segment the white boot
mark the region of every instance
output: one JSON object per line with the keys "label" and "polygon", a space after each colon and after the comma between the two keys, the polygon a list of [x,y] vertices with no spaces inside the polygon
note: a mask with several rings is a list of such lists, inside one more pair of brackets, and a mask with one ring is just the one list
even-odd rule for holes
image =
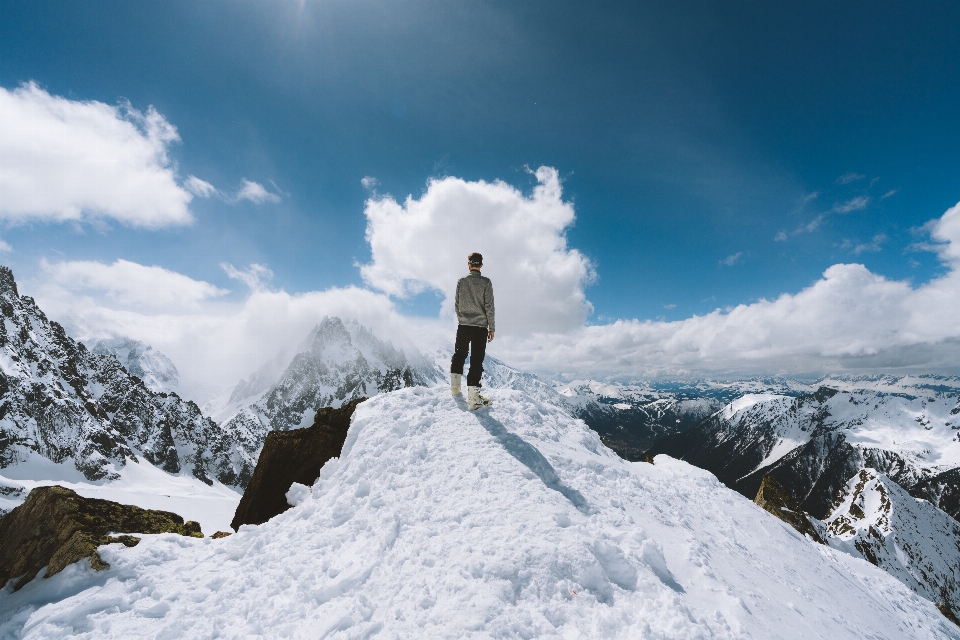
{"label": "white boot", "polygon": [[460,394],[461,390],[461,384],[462,374],[451,373],[450,385],[451,395],[456,396]]}
{"label": "white boot", "polygon": [[475,410],[483,406],[486,406],[490,404],[489,399],[480,395],[480,387],[470,386],[467,387],[468,393],[468,399],[467,403],[470,410]]}

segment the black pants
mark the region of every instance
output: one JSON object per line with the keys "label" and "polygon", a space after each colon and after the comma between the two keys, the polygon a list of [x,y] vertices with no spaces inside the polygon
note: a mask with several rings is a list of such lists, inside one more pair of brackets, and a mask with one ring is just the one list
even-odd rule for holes
{"label": "black pants", "polygon": [[458,325],[455,344],[455,350],[451,363],[451,373],[462,374],[469,349],[471,360],[469,373],[467,377],[467,386],[480,386],[480,381],[483,370],[483,363],[487,341],[487,328],[474,326]]}

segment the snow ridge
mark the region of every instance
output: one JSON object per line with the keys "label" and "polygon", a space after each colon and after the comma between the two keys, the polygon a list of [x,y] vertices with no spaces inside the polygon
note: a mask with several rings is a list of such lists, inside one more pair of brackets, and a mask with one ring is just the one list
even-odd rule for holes
{"label": "snow ridge", "polygon": [[148,536],[134,549],[112,544],[100,551],[112,568],[98,575],[79,566],[0,598],[0,632],[29,638],[221,637],[276,636],[313,638],[401,637],[842,638],[960,638],[960,632],[923,598],[871,564],[807,540],[700,469],[662,455],[653,464],[625,462],[603,446],[595,433],[564,410],[519,391],[488,389],[494,407],[473,413],[440,386],[407,388],[374,397],[357,408],[341,457],[330,461],[299,505],[259,527],[248,526],[220,541]]}

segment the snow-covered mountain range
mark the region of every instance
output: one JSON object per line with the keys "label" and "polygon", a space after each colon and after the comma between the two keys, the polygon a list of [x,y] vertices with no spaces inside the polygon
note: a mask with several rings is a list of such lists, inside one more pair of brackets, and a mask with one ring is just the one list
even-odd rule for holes
{"label": "snow-covered mountain range", "polygon": [[241,484],[256,462],[234,446],[234,440],[215,423],[202,415],[198,407],[173,393],[157,392],[147,387],[143,379],[130,374],[112,353],[96,353],[69,337],[58,323],[50,321],[29,296],[20,296],[11,270],[0,266],[0,395],[0,473],[8,478],[34,479],[30,468],[76,475],[92,483],[119,479],[124,465],[141,460],[170,474],[191,476],[206,483]]}
{"label": "snow-covered mountain range", "polygon": [[[614,463],[593,433],[626,458],[641,459],[647,453],[667,452],[714,472],[721,481],[751,498],[762,476],[770,473],[798,499],[805,510],[825,521],[813,521],[831,546],[874,563],[952,616],[960,601],[955,573],[960,537],[955,519],[960,507],[960,379],[934,376],[827,378],[811,383],[780,378],[733,381],[656,382],[625,385],[583,381],[554,385],[488,356],[483,380],[488,392],[506,402],[501,419],[476,418],[487,434],[531,474],[593,522],[610,505],[632,519],[639,496],[617,485],[583,489],[583,469],[606,465],[610,477],[651,479],[625,461]],[[11,272],[0,267],[0,513],[18,505],[32,487],[58,482],[85,495],[180,512],[214,530],[225,528],[241,489],[249,478],[268,430],[304,427],[320,406],[338,406],[355,398],[387,394],[405,401],[382,401],[403,415],[401,430],[455,420],[446,404],[462,409],[446,389],[450,345],[427,357],[414,350],[398,350],[357,323],[324,318],[292,356],[278,355],[220,399],[200,409],[171,391],[179,378],[173,362],[149,346],[123,337],[99,342],[91,351],[72,339],[26,296],[19,296]],[[676,594],[689,592],[663,558],[642,545],[630,553],[613,528],[588,544],[601,574],[585,569],[565,573],[572,589],[608,605],[631,589],[639,561]],[[696,619],[694,627],[719,633],[741,614],[732,613],[722,624]],[[426,407],[419,419],[407,401]],[[708,482],[697,489],[720,496]],[[659,457],[661,468],[675,464]]]}
{"label": "snow-covered mountain range", "polygon": [[[960,396],[956,379],[929,376],[905,379],[824,380],[817,391],[793,397],[774,393],[750,394],[740,397],[706,420],[690,428],[660,439],[651,448],[651,453],[667,453],[714,472],[722,482],[748,496],[755,494],[764,475],[771,475],[794,495],[806,512],[823,519],[841,488],[861,469],[870,467],[886,475],[903,487],[939,505],[944,497],[954,498],[951,472],[960,466]],[[944,499],[943,506],[949,509],[952,503]]]}
{"label": "snow-covered mountain range", "polygon": [[663,456],[651,464],[624,461],[600,443],[598,436],[564,410],[517,391],[488,389],[494,407],[475,413],[439,386],[407,388],[375,397],[358,407],[340,458],[329,461],[312,487],[298,493],[295,507],[259,526],[246,526],[223,540],[145,536],[138,546],[108,545],[99,552],[110,568],[101,574],[79,565],[0,597],[0,632],[25,638],[85,636],[107,638],[170,636],[406,637],[839,638],[960,638],[960,631],[925,600],[887,573],[856,557],[812,542],[698,468]]}

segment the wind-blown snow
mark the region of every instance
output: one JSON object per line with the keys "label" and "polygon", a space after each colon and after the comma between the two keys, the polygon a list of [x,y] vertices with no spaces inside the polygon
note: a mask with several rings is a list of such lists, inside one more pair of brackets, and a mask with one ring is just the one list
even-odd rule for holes
{"label": "wind-blown snow", "polygon": [[562,409],[512,390],[488,390],[494,407],[471,413],[445,389],[416,387],[377,396],[358,406],[340,459],[328,462],[309,496],[292,496],[299,505],[259,527],[246,526],[226,540],[200,540],[171,535],[148,536],[134,549],[112,544],[99,551],[112,568],[99,575],[81,566],[0,596],[0,631],[26,638],[228,637],[361,638],[501,637],[506,638],[960,638],[960,632],[929,603],[875,566],[810,541],[720,483],[711,474],[662,455],[653,464],[625,462],[603,446],[596,435]]}

